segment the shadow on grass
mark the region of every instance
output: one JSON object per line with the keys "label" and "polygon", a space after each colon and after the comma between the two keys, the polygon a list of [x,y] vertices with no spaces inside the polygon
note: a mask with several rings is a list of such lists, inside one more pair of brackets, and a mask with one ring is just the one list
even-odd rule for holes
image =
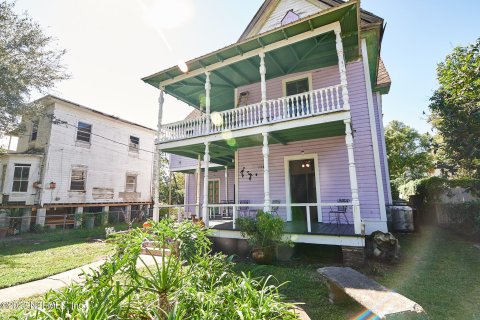
{"label": "shadow on grass", "polygon": [[[30,253],[65,246],[72,245],[105,238],[105,228],[111,226],[107,225],[108,226],[98,226],[91,229],[66,229],[65,231],[59,230],[46,231],[37,233],[25,233],[19,236],[8,238],[0,242],[0,264],[4,264],[4,260],[8,264],[7,260],[5,256],[24,253]],[[128,224],[118,224],[116,225],[110,225],[117,230],[128,230]]]}

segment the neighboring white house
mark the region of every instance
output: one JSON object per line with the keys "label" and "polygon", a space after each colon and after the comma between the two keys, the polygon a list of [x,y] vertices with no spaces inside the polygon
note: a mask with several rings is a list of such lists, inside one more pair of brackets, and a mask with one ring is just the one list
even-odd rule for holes
{"label": "neighboring white house", "polygon": [[155,131],[151,129],[54,96],[49,95],[39,100],[45,107],[45,111],[41,117],[30,119],[23,119],[22,123],[25,129],[19,138],[16,152],[10,152],[0,156],[0,208],[24,208],[26,214],[32,212],[36,217],[33,223],[43,225],[50,215],[91,211],[109,211],[110,207],[122,207],[129,213],[133,206],[150,205],[152,197],[151,189],[154,140]]}

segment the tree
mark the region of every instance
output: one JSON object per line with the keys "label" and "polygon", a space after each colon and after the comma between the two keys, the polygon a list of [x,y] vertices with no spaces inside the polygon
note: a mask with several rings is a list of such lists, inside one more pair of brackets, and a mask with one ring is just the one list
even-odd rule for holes
{"label": "tree", "polygon": [[[169,167],[169,162],[168,158],[166,154],[162,153],[160,160],[160,165],[159,190],[159,198],[161,203],[168,204],[184,204],[184,174],[176,172],[170,172]],[[170,197],[171,195],[171,203],[169,203]]]}
{"label": "tree", "polygon": [[32,91],[43,93],[54,86],[55,82],[69,78],[64,67],[61,63],[61,59],[66,51],[53,48],[54,39],[44,34],[38,23],[34,21],[26,13],[19,15],[14,12],[14,3],[9,3],[0,0],[0,110],[1,114],[0,121],[0,137],[17,127],[19,117],[28,111],[37,112],[39,106],[27,103]]}
{"label": "tree", "polygon": [[393,120],[385,127],[385,135],[390,176],[392,183],[392,190],[395,192],[400,185],[412,180],[424,177],[433,169],[433,157],[430,151],[430,137],[426,134],[421,134],[416,130],[399,121]]}
{"label": "tree", "polygon": [[434,144],[436,153],[438,157],[438,166],[446,173],[462,176],[480,178],[480,172],[480,51],[480,37],[474,44],[464,47],[456,47],[451,54],[447,55],[445,61],[438,64],[437,69],[437,76],[439,87],[430,99],[430,112],[429,121],[437,132],[439,136]]}

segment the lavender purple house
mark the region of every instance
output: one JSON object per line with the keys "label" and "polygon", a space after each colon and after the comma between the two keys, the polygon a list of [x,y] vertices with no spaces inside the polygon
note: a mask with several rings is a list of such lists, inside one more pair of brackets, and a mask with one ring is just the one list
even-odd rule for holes
{"label": "lavender purple house", "polygon": [[[170,170],[186,173],[185,201],[181,209],[189,215],[197,215],[222,238],[241,238],[234,219],[242,215],[253,215],[256,209],[272,210],[286,220],[286,231],[294,242],[364,247],[364,236],[377,230],[387,231],[386,206],[391,200],[382,119],[382,95],[389,92],[390,79],[379,55],[384,28],[383,19],[361,9],[358,1],[324,0],[266,0],[236,43],[187,62],[188,72],[175,66],[142,79],[160,90],[159,107],[158,150],[171,154]],[[168,105],[163,105],[165,92],[187,103],[196,109],[184,121],[168,124],[161,124],[163,108],[169,113]],[[162,205],[156,201],[153,213],[156,219]]]}

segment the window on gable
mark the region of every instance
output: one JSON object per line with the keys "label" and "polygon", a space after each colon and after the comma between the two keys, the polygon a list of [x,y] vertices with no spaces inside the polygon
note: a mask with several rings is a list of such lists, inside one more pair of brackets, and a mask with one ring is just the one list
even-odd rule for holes
{"label": "window on gable", "polygon": [[14,174],[12,192],[27,192],[28,188],[28,183],[30,168],[31,164],[15,164],[14,167]]}
{"label": "window on gable", "polygon": [[282,20],[281,21],[281,25],[283,26],[293,22],[299,19],[300,18],[299,15],[294,12],[293,9],[290,9],[286,14]]}
{"label": "window on gable", "polygon": [[130,135],[129,144],[129,151],[132,152],[138,152],[139,150],[139,137],[131,136]]}
{"label": "window on gable", "polygon": [[90,143],[91,142],[91,138],[92,126],[93,125],[82,122],[79,121],[78,124],[77,131],[76,140],[79,141]]}
{"label": "window on gable", "polygon": [[32,125],[32,130],[31,134],[30,141],[35,141],[37,138],[38,130],[38,126],[39,122],[38,121],[34,121]]}
{"label": "window on gable", "polygon": [[70,190],[73,191],[85,191],[86,179],[86,169],[84,168],[72,168],[71,175],[71,179]]}
{"label": "window on gable", "polygon": [[137,176],[132,174],[127,174],[126,179],[126,183],[125,192],[136,192],[137,180]]}

